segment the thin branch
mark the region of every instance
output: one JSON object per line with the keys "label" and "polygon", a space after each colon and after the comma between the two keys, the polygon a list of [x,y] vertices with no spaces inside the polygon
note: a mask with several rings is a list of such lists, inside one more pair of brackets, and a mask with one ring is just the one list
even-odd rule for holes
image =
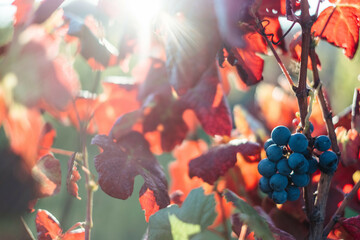
{"label": "thin branch", "polygon": [[318,2],[316,11],[314,15],[316,18],[318,15],[321,2],[323,2],[323,0],[319,0]]}
{"label": "thin branch", "polygon": [[[312,212],[310,224],[313,230],[310,234],[310,239],[321,239],[322,237],[326,206],[329,191],[331,183],[332,176],[322,172],[321,175],[317,190],[318,192],[317,197],[315,201],[314,211]],[[318,94],[318,98],[325,123],[326,123],[327,131],[332,145],[332,149],[339,157],[340,154],[334,127],[332,120],[332,114],[330,110],[329,106],[325,98],[319,76],[317,67],[315,67],[316,61],[316,54],[314,49],[312,48],[310,52],[310,56],[313,66],[314,85],[319,89]]]}
{"label": "thin branch", "polygon": [[69,156],[69,157],[73,155],[74,152],[72,151],[70,151],[62,149],[51,147],[50,150],[51,152],[62,155]]}
{"label": "thin branch", "polygon": [[345,209],[345,208],[349,203],[357,192],[360,187],[360,181],[358,181],[351,191],[347,194],[341,204],[332,217],[330,222],[328,223],[324,229],[323,234],[323,238],[326,238],[329,233],[338,220],[342,215]]}
{"label": "thin branch", "polygon": [[246,235],[248,228],[249,227],[245,224],[243,224],[241,228],[241,230],[238,240],[244,240],[246,239]]}
{"label": "thin branch", "polygon": [[20,219],[25,229],[26,233],[31,240],[35,240],[35,238],[29,227],[23,218],[24,217],[20,217]]}

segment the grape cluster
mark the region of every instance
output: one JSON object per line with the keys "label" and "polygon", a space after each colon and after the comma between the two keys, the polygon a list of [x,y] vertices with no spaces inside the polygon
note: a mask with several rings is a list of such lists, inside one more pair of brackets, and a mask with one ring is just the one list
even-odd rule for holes
{"label": "grape cluster", "polygon": [[[310,176],[318,169],[326,173],[331,174],[335,172],[338,162],[338,157],[333,151],[329,151],[331,144],[330,139],[326,136],[319,136],[313,139],[310,144],[305,135],[301,133],[297,133],[291,134],[290,130],[284,126],[277,126],[271,133],[271,138],[266,141],[264,145],[267,158],[261,160],[258,165],[258,170],[262,177],[259,182],[259,188],[277,203],[281,204],[287,201],[294,201],[298,199],[300,195],[300,187],[306,187],[310,182]],[[310,133],[314,128],[310,122]],[[315,152],[319,155],[318,159],[314,156]]]}

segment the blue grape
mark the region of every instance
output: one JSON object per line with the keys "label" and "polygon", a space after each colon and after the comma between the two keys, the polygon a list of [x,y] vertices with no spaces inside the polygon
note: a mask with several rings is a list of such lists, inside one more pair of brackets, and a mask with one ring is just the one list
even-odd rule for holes
{"label": "blue grape", "polygon": [[[310,121],[309,124],[310,125],[309,128],[311,134],[314,130],[314,127],[312,123]],[[302,127],[302,125],[300,121],[299,127]]]}
{"label": "blue grape", "polygon": [[310,157],[312,158],[308,159],[309,163],[309,168],[308,173],[311,174],[315,173],[316,171],[319,167],[318,168],[318,163],[316,159],[314,157]]}
{"label": "blue grape", "polygon": [[281,191],[285,189],[288,184],[288,179],[287,177],[280,174],[274,174],[270,179],[270,184],[271,188],[275,191]]}
{"label": "blue grape", "polygon": [[290,174],[292,171],[293,170],[289,167],[288,162],[286,158],[282,158],[277,164],[276,166],[279,173],[286,176]]}
{"label": "blue grape", "polygon": [[294,173],[291,175],[291,179],[295,186],[300,187],[304,187],[308,185],[310,181],[310,178],[308,174],[300,174]]}
{"label": "blue grape", "polygon": [[276,173],[276,164],[268,159],[266,158],[262,160],[261,160],[258,165],[258,169],[259,173],[265,177],[269,178]]}
{"label": "blue grape", "polygon": [[287,145],[288,142],[291,135],[291,133],[289,129],[287,127],[283,126],[278,126],[274,128],[271,133],[271,137],[276,144],[281,146],[283,145]]}
{"label": "blue grape", "polygon": [[275,144],[271,144],[266,150],[266,154],[269,160],[276,162],[280,160],[281,159],[283,155],[283,151],[281,147],[280,147]]}
{"label": "blue grape", "polygon": [[290,185],[286,188],[287,196],[287,200],[290,201],[296,201],[300,196],[300,190],[299,188],[295,186]]}
{"label": "blue grape", "polygon": [[264,144],[264,150],[265,150],[271,145],[276,143],[274,142],[271,138],[267,140]]}
{"label": "blue grape", "polygon": [[324,135],[320,135],[322,136],[318,136],[315,141],[314,146],[314,147],[320,151],[327,151],[331,146],[331,142],[328,136]]}
{"label": "blue grape", "polygon": [[295,171],[299,171],[302,173],[306,173],[304,172],[308,171],[309,164],[308,164],[306,159],[302,154],[298,153],[292,153],[289,157],[288,162],[289,166]]}
{"label": "blue grape", "polygon": [[259,183],[259,187],[264,193],[268,193],[272,191],[272,188],[270,187],[269,178],[263,177],[261,179],[260,177]]}
{"label": "blue grape", "polygon": [[287,192],[284,190],[280,191],[274,191],[272,194],[272,198],[274,202],[278,204],[282,204],[286,202],[287,198]]}
{"label": "blue grape", "polygon": [[302,166],[298,166],[298,168],[294,170],[294,172],[300,174],[304,174],[308,172],[309,168],[309,163],[307,159],[304,160],[306,161],[304,161]]}
{"label": "blue grape", "polygon": [[292,135],[291,136],[289,140],[289,143],[288,143],[291,150],[295,152],[300,153],[305,152],[308,146],[308,141],[305,135],[304,135],[300,133],[296,133]]}
{"label": "blue grape", "polygon": [[326,151],[322,153],[319,158],[319,167],[322,172],[329,174],[333,173],[336,171],[338,162],[338,158],[336,154],[332,151]]}

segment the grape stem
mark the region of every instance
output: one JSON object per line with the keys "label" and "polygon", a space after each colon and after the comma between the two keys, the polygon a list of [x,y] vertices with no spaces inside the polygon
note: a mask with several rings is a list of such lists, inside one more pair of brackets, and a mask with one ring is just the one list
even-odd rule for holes
{"label": "grape stem", "polygon": [[360,187],[360,182],[359,180],[349,193],[345,195],[344,199],[341,204],[332,217],[330,221],[326,226],[323,231],[323,238],[326,238],[334,226],[342,215],[346,206],[347,206],[357,192]]}
{"label": "grape stem", "polygon": [[[323,227],[325,216],[326,205],[329,191],[331,183],[332,176],[322,172],[318,185],[317,191],[318,191],[317,197],[315,201],[314,210],[311,214],[310,223],[313,229],[310,233],[310,239],[322,239],[323,235]],[[328,134],[331,141],[332,149],[339,157],[340,155],[339,149],[335,132],[335,128],[332,121],[332,114],[330,110],[329,105],[326,100],[324,94],[319,76],[318,70],[316,66],[316,53],[313,45],[309,53],[312,64],[313,73],[314,81],[314,87],[319,88],[317,96],[320,103],[321,110],[325,121]]]}

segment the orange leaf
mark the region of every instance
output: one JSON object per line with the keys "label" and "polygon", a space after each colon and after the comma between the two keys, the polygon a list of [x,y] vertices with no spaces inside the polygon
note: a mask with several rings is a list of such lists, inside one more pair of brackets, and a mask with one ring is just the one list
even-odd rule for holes
{"label": "orange leaf", "polygon": [[144,194],[139,197],[139,200],[141,207],[145,212],[145,218],[148,223],[150,216],[157,212],[159,210],[159,206],[156,202],[155,195],[154,197],[154,193],[151,189],[147,189]]}
{"label": "orange leaf", "polygon": [[315,31],[315,36],[319,36],[335,46],[343,48],[345,50],[345,54],[348,58],[352,59],[354,56],[358,47],[359,38],[360,14],[360,2],[357,0],[330,0],[330,2],[335,4],[335,6],[331,6],[322,11],[317,20],[312,27],[312,31]]}

